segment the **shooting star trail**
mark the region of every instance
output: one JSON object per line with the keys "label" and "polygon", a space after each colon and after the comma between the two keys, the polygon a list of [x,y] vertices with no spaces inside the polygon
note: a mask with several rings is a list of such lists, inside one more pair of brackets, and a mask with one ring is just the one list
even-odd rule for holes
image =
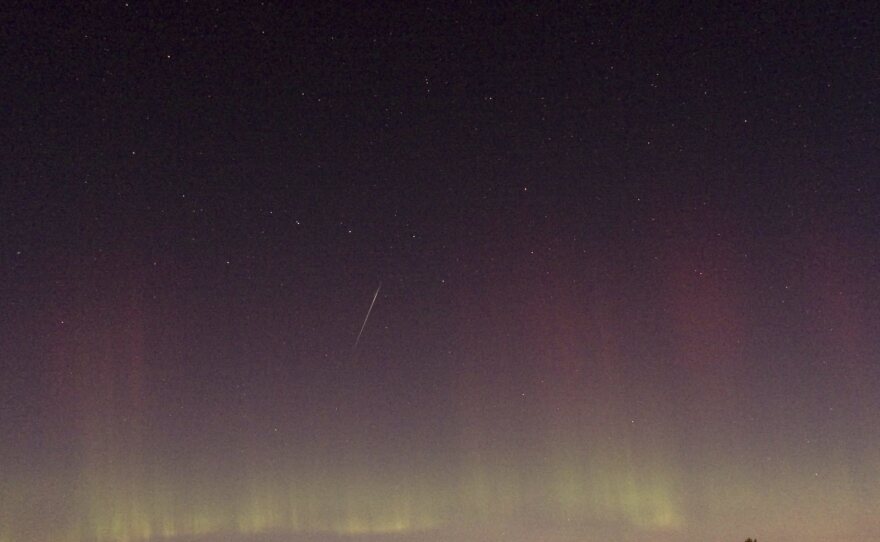
{"label": "shooting star trail", "polygon": [[381,288],[381,283],[380,283],[375,293],[364,320],[356,339],[353,350],[356,350],[357,346],[366,326],[367,322],[377,298],[379,292]]}

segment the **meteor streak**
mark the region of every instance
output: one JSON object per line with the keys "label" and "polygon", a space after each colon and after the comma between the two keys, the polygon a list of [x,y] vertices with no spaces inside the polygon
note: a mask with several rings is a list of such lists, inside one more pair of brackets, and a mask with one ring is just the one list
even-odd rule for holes
{"label": "meteor streak", "polygon": [[364,320],[356,339],[353,350],[356,350],[360,339],[363,333],[369,317],[371,313],[373,307],[375,303],[379,292],[381,288],[381,283],[380,283],[375,293]]}

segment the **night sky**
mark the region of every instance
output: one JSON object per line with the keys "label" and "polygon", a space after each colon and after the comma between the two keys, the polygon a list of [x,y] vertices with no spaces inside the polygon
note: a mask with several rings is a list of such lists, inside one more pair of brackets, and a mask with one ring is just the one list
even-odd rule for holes
{"label": "night sky", "polygon": [[0,14],[0,542],[362,542],[545,542],[862,541],[880,538],[880,16],[876,7],[772,5],[554,7],[541,3],[340,5],[271,3],[8,3]]}

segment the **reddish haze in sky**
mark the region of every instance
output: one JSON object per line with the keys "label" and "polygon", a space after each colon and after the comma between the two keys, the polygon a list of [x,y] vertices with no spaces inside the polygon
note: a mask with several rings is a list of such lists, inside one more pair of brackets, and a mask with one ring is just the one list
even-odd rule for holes
{"label": "reddish haze in sky", "polygon": [[149,7],[124,5],[4,9],[0,202],[0,542],[143,542],[712,541],[858,541],[880,538],[880,246],[877,11],[822,8],[567,9],[533,5],[453,8],[247,5]]}

